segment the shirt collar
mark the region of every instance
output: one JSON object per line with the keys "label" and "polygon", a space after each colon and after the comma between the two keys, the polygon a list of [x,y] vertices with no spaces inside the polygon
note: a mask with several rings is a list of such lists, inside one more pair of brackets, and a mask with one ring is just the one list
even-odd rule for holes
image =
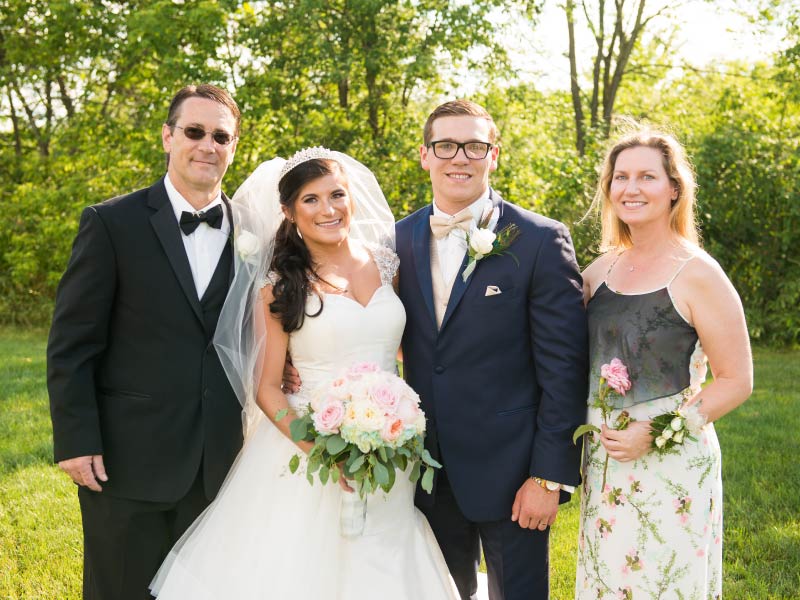
{"label": "shirt collar", "polygon": [[[206,211],[219,204],[223,204],[221,195],[221,191],[215,199],[198,211],[180,194],[171,181],[168,174],[166,174],[164,180],[165,187],[177,221],[180,222],[181,215],[183,211],[194,213],[202,211]],[[228,219],[224,218],[221,231],[226,234],[229,230]],[[223,205],[223,212],[227,213],[226,207]]]}
{"label": "shirt collar", "polygon": [[[472,214],[474,221],[478,224],[486,209],[486,203],[490,201],[490,189],[487,187],[486,191],[476,200],[461,211],[469,209]],[[439,216],[450,216],[438,207],[434,197],[433,206],[433,214]]]}

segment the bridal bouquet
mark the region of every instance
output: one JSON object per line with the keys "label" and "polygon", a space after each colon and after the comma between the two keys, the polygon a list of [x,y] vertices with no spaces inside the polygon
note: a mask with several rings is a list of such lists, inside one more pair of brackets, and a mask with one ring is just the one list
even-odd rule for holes
{"label": "bridal bouquet", "polygon": [[[340,375],[312,390],[308,410],[292,422],[290,428],[293,441],[313,441],[313,448],[309,453],[305,476],[312,485],[315,473],[323,485],[330,480],[337,483],[341,470],[348,479],[352,479],[361,499],[380,488],[387,492],[393,487],[397,470],[404,472],[411,463],[410,481],[419,481],[422,469],[421,486],[428,494],[432,491],[433,469],[441,467],[424,447],[425,416],[419,405],[419,396],[397,375],[382,370],[372,362],[356,363]],[[293,474],[300,466],[300,455],[294,455],[288,464]],[[276,418],[281,419],[286,413],[282,411]]]}

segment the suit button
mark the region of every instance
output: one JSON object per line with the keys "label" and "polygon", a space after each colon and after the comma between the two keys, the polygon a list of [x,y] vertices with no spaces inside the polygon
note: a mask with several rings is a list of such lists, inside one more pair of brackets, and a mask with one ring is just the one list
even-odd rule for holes
{"label": "suit button", "polygon": [[434,372],[437,374],[442,374],[445,370],[445,368],[443,366],[439,365],[435,367]]}
{"label": "suit button", "polygon": [[204,389],[203,394],[204,398],[209,398],[211,394],[209,389]]}

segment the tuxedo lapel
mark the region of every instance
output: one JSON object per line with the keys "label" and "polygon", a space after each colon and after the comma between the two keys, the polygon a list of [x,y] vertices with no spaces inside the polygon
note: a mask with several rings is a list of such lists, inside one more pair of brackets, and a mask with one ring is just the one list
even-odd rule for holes
{"label": "tuxedo lapel", "polygon": [[203,321],[201,308],[187,255],[180,236],[182,235],[162,179],[148,190],[148,206],[156,211],[150,218],[151,224],[164,250],[177,279],[193,310],[202,325]]}
{"label": "tuxedo lapel", "polygon": [[[234,242],[234,226],[232,209],[229,198],[222,192],[221,197],[226,209],[226,212],[230,229],[227,245],[230,245],[232,250],[234,250],[233,246]],[[231,260],[228,273],[228,288],[233,281],[235,274],[235,260]]]}
{"label": "tuxedo lapel", "polygon": [[418,283],[432,322],[435,327],[436,321],[433,300],[433,289],[430,263],[431,259],[430,250],[430,240],[431,234],[429,222],[429,217],[432,212],[431,206],[420,215],[418,222],[414,225],[412,235],[412,242],[414,265]]}
{"label": "tuxedo lapel", "polygon": [[[440,331],[444,329],[451,315],[453,314],[470,284],[475,277],[475,273],[481,266],[481,261],[478,262],[475,269],[465,283],[463,277],[463,273],[468,263],[469,255],[468,251],[465,255],[453,285],[446,310],[441,324]],[[490,188],[489,194],[493,204],[493,209],[498,209],[498,221],[494,231],[498,231],[504,226],[503,211],[503,202],[500,196]]]}

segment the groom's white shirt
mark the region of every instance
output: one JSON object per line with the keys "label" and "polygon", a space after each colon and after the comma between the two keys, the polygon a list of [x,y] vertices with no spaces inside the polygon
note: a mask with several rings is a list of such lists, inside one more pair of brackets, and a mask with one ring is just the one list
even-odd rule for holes
{"label": "groom's white shirt", "polygon": [[[223,221],[220,229],[214,229],[204,222],[199,224],[198,228],[190,235],[184,235],[181,231],[181,236],[190,266],[197,293],[198,299],[202,299],[212,277],[229,236],[230,228],[226,207],[223,205]],[[183,211],[194,213],[196,209],[179,193],[170,180],[169,175],[166,175],[164,181],[168,197],[178,222]],[[201,210],[206,211],[215,206],[223,203],[220,194]]]}
{"label": "groom's white shirt", "polygon": [[[448,284],[452,282],[460,267],[467,249],[466,232],[459,228],[455,228],[444,238],[436,240],[436,245],[442,278]],[[473,219],[473,227],[476,227],[486,210],[491,210],[491,201],[488,189],[474,202],[457,213],[458,214],[467,210],[471,212]],[[447,217],[455,216],[444,212],[438,207],[434,197],[433,206],[433,215]],[[492,228],[497,224],[498,215],[493,215],[488,227]]]}

